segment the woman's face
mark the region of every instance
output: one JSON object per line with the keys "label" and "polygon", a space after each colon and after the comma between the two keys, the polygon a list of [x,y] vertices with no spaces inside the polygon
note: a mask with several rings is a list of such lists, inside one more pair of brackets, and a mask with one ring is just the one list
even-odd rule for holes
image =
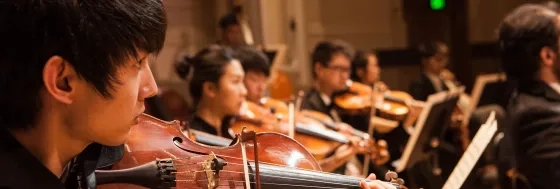
{"label": "woman's face", "polygon": [[379,66],[377,57],[374,55],[369,55],[368,58],[368,63],[365,68],[365,77],[361,80],[364,80],[363,83],[372,84],[379,80],[380,78],[380,74],[381,70]]}
{"label": "woman's face", "polygon": [[244,72],[242,67],[239,61],[234,60],[227,64],[224,68],[224,73],[218,82],[218,86],[215,90],[215,92],[211,100],[216,112],[221,112],[224,116],[234,115],[238,115],[241,107],[246,98],[247,92],[243,81],[244,77]]}

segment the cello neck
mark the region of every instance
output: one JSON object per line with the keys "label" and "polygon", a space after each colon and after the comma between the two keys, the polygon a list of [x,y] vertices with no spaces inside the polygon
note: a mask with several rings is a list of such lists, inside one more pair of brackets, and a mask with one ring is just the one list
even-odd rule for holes
{"label": "cello neck", "polygon": [[[337,188],[360,189],[360,182],[363,178],[354,177],[336,174],[326,173],[286,167],[276,166],[261,163],[259,166],[261,189],[298,189],[321,188]],[[254,163],[250,163],[249,168],[250,171],[254,172]],[[401,187],[396,183],[389,183],[398,189]],[[252,177],[252,181],[254,184],[254,177]],[[374,181],[377,182],[384,182],[382,181]]]}

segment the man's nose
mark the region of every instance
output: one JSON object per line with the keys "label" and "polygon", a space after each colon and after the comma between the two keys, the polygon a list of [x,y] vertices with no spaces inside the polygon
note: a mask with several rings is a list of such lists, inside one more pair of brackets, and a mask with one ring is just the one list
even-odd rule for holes
{"label": "man's nose", "polygon": [[151,69],[148,64],[144,64],[145,68],[145,69],[141,70],[144,72],[142,77],[140,89],[138,97],[141,98],[138,100],[144,100],[144,99],[152,97],[156,95],[158,91],[158,88],[153,75],[151,71]]}

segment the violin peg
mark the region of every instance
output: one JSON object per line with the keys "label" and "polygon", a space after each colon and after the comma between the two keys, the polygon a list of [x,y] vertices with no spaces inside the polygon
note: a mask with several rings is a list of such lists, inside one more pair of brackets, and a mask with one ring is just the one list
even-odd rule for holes
{"label": "violin peg", "polygon": [[396,183],[400,185],[404,185],[405,183],[406,182],[402,179],[400,178],[397,178],[396,181]]}
{"label": "violin peg", "polygon": [[398,178],[398,174],[397,173],[392,171],[388,171],[385,176],[385,179],[388,181],[392,181],[390,180],[396,179]]}

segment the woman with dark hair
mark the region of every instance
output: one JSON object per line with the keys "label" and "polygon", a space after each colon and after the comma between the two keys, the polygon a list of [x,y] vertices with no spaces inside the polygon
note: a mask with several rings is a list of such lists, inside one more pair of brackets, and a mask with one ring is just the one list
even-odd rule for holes
{"label": "woman with dark hair", "polygon": [[201,131],[211,134],[226,137],[231,137],[228,133],[228,126],[233,116],[238,115],[247,94],[247,91],[243,83],[244,71],[239,61],[233,58],[232,53],[229,49],[215,46],[204,49],[196,54],[193,58],[187,58],[175,68],[185,77],[189,83],[189,92],[194,104],[194,115],[189,122],[189,127]]}
{"label": "woman with dark hair", "polygon": [[352,61],[352,71],[350,76],[352,80],[358,82],[368,85],[372,85],[380,79],[380,74],[381,70],[378,63],[378,59],[376,53],[373,51],[368,52],[364,51],[358,51],[355,55]]}

